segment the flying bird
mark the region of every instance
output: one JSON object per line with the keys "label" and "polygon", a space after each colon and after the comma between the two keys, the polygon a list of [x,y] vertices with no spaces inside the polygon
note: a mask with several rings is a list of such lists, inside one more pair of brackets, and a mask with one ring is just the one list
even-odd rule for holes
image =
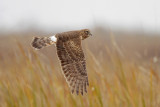
{"label": "flying bird", "polygon": [[81,41],[91,36],[93,36],[92,35],[89,29],[81,29],[83,30],[70,31],[66,32],[58,33],[52,36],[48,37],[34,37],[34,38],[31,44],[34,49],[41,49],[45,47],[50,46],[53,44],[55,44],[57,50],[57,54],[59,59],[60,60],[63,73],[70,88],[72,93],[76,92],[77,96],[79,93],[79,92],[83,95],[84,92],[88,93],[87,92],[87,86],[89,86],[88,77],[87,73],[86,66],[85,56],[83,50],[82,51]]}

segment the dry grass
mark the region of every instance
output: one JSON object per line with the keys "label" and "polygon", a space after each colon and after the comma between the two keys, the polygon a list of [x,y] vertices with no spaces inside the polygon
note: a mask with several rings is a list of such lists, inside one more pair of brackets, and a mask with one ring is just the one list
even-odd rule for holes
{"label": "dry grass", "polygon": [[[83,96],[72,95],[63,76],[61,72],[60,65],[55,53],[55,47],[53,46],[39,51],[39,52],[32,49],[29,44],[33,35],[25,36],[20,36],[1,37],[0,50],[0,106],[3,107],[55,107],[53,106],[62,107],[62,106],[69,107],[77,107],[75,106],[84,107],[151,107],[160,107],[160,80],[158,72],[160,71],[159,66],[159,61],[157,61],[158,55],[158,50],[160,38],[156,37],[134,37],[137,39],[127,39],[130,38],[135,38],[133,37],[129,37],[122,40],[118,39],[119,37],[114,38],[112,33],[109,38],[102,37],[98,37],[90,38],[84,42],[84,46],[83,47],[85,51],[87,62],[87,67],[89,78],[90,85],[88,89],[88,93]],[[150,38],[154,39],[150,42],[147,42],[152,39]],[[147,54],[145,51],[147,48]],[[12,39],[14,37],[17,39]],[[142,43],[145,42],[145,45]]]}

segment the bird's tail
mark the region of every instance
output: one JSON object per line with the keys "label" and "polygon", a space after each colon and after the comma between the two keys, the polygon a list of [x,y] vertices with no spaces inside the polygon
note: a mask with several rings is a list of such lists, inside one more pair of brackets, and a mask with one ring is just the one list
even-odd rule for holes
{"label": "bird's tail", "polygon": [[50,37],[34,37],[34,38],[31,44],[33,48],[34,47],[36,49],[40,49],[51,45],[55,43],[56,42],[52,41]]}

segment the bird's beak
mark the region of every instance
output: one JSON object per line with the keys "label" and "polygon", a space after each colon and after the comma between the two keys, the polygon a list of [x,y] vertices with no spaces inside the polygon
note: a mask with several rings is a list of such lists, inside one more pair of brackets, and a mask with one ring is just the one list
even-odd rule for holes
{"label": "bird's beak", "polygon": [[89,34],[90,36],[94,36],[90,33]]}

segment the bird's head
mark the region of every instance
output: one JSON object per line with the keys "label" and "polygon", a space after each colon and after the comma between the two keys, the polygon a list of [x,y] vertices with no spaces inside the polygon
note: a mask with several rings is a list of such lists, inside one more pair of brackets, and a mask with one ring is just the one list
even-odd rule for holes
{"label": "bird's head", "polygon": [[92,36],[92,35],[89,29],[83,29],[80,31],[80,35],[82,39],[83,40],[91,36]]}

